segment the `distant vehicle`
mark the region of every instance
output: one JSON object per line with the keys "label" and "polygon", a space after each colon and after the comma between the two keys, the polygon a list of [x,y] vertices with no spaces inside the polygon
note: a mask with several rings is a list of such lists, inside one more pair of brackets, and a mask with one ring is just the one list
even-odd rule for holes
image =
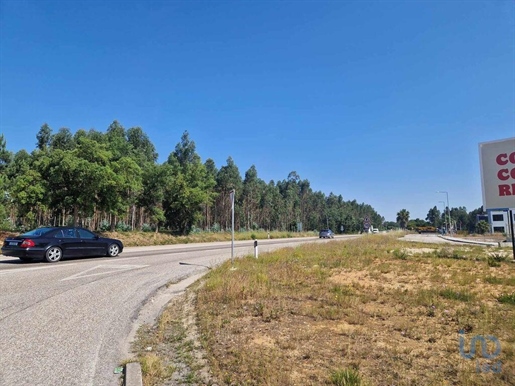
{"label": "distant vehicle", "polygon": [[379,233],[379,232],[378,228],[372,228],[372,233]]}
{"label": "distant vehicle", "polygon": [[48,262],[54,263],[59,261],[64,258],[74,257],[103,256],[116,257],[123,249],[123,244],[120,240],[101,237],[86,229],[75,227],[45,227],[32,230],[18,236],[5,239],[1,250],[3,255],[17,257],[23,261],[40,260],[44,259]]}
{"label": "distant vehicle", "polygon": [[419,234],[426,233],[435,233],[439,230],[436,227],[432,226],[420,226],[415,228],[416,230]]}
{"label": "distant vehicle", "polygon": [[332,230],[328,229],[324,229],[319,232],[319,238],[334,238],[334,234]]}

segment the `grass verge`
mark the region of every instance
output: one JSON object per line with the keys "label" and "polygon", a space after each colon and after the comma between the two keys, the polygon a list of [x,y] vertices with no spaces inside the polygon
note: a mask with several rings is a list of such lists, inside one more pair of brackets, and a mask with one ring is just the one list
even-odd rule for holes
{"label": "grass verge", "polygon": [[[514,385],[515,381],[515,308],[513,302],[515,265],[497,257],[495,267],[488,263],[492,248],[453,245],[450,250],[437,245],[406,243],[388,235],[375,235],[353,240],[316,243],[260,255],[260,259],[246,258],[235,260],[235,271],[229,262],[207,274],[200,285],[188,294],[196,319],[190,321],[188,326],[198,329],[196,334],[184,333],[191,341],[187,350],[192,361],[180,359],[192,376],[176,378],[173,384],[268,385]],[[144,350],[148,339],[157,339],[153,345],[168,348],[155,350],[163,356],[162,363],[172,363],[177,369],[177,351],[171,343],[187,323],[173,323],[183,311],[171,303],[152,333],[152,338],[143,338],[140,347]],[[465,351],[469,352],[472,338],[479,335],[496,337],[503,350],[492,360],[482,358],[479,345],[474,359],[469,360],[460,353],[460,336],[464,339]],[[496,249],[494,253],[501,254],[506,251]],[[163,377],[159,384],[167,384]]]}

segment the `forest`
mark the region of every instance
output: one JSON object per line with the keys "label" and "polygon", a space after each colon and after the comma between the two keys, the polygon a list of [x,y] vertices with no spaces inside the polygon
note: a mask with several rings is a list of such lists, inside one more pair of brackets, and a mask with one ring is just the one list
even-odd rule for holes
{"label": "forest", "polygon": [[[35,137],[35,149],[30,153],[23,149],[13,154],[8,150],[5,138],[0,133],[0,215],[0,230],[18,230],[47,225],[78,225],[101,231],[164,231],[180,235],[201,231],[226,231],[231,229],[231,190],[235,191],[235,231],[261,230],[296,231],[309,231],[330,228],[340,233],[354,233],[362,231],[364,218],[368,217],[373,225],[381,229],[442,222],[445,215],[435,208],[430,209],[425,220],[409,221],[409,213],[404,208],[398,213],[397,223],[385,223],[385,219],[370,205],[343,199],[342,195],[312,190],[309,180],[302,178],[292,170],[285,179],[266,182],[259,178],[257,169],[253,164],[243,175],[231,157],[219,168],[210,157],[203,162],[188,132],[184,132],[164,163],[159,163],[155,147],[141,127],[125,128],[115,119],[104,132],[80,129],[73,133],[66,127],[55,132],[46,124],[42,125]],[[468,214],[464,208],[452,208],[451,214],[466,229],[475,226],[475,215]]]}

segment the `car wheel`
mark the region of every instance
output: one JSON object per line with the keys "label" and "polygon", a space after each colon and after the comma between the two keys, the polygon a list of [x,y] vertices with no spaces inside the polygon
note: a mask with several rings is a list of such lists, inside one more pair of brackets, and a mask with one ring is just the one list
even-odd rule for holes
{"label": "car wheel", "polygon": [[120,253],[120,249],[118,245],[115,243],[111,244],[110,244],[108,248],[108,254],[106,254],[110,257],[115,257]]}
{"label": "car wheel", "polygon": [[62,257],[62,252],[61,248],[57,247],[51,247],[46,251],[45,255],[45,259],[47,262],[54,263],[60,261]]}

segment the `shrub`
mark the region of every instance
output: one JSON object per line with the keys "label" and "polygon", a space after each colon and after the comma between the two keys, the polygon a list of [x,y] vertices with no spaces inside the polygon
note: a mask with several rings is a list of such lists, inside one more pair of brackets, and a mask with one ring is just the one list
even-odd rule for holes
{"label": "shrub", "polygon": [[331,374],[330,379],[331,384],[338,386],[362,386],[363,384],[361,377],[357,371],[353,369],[346,369],[340,370],[335,371]]}
{"label": "shrub", "polygon": [[407,252],[404,250],[395,249],[393,252],[393,254],[397,259],[406,260],[407,260],[408,256]]}
{"label": "shrub", "polygon": [[110,223],[106,220],[102,220],[98,227],[98,228],[101,232],[105,232],[110,230]]}
{"label": "shrub", "polygon": [[144,223],[142,226],[141,230],[144,232],[151,232],[155,230],[150,224]]}
{"label": "shrub", "polygon": [[490,227],[487,221],[481,220],[476,225],[476,233],[480,234],[484,234],[490,231]]}
{"label": "shrub", "polygon": [[117,223],[115,228],[117,232],[118,231],[123,231],[121,232],[129,231],[131,230],[131,226],[120,221],[120,222]]}
{"label": "shrub", "polygon": [[487,260],[489,268],[490,267],[500,267],[501,265],[501,260],[502,262],[504,260],[504,256],[496,255],[490,255]]}

